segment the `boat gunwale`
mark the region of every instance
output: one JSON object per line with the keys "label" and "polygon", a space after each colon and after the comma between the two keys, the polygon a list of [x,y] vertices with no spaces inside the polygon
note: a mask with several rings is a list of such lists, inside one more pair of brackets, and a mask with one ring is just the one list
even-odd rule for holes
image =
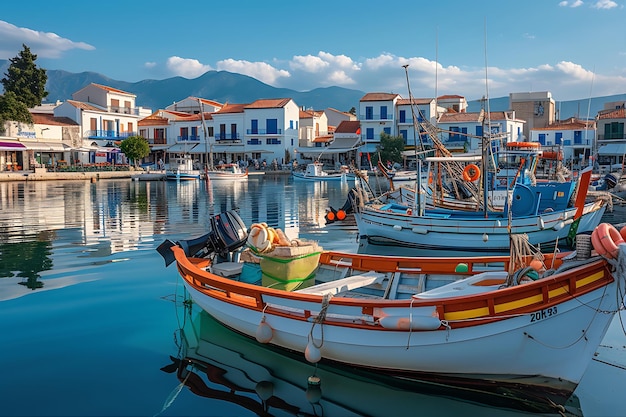
{"label": "boat gunwale", "polygon": [[[506,319],[547,309],[607,286],[615,280],[610,271],[608,262],[602,258],[596,257],[581,265],[576,265],[565,271],[525,284],[477,294],[420,299],[418,295],[410,299],[395,300],[377,299],[358,299],[336,296],[329,300],[331,305],[360,308],[362,315],[374,316],[375,311],[387,308],[404,308],[435,307],[438,316],[444,321],[448,317],[463,317],[463,320],[451,319],[447,325],[452,328],[472,327]],[[188,285],[208,297],[251,310],[269,313],[303,321],[309,320],[317,311],[304,304],[299,315],[274,306],[265,297],[283,299],[295,302],[309,303],[321,307],[324,296],[285,291],[237,281],[219,276],[202,269],[188,258],[179,246],[173,247],[179,273]],[[354,327],[364,327],[387,331],[380,326],[372,327],[371,323],[356,323],[337,320],[327,317],[325,324]],[[449,258],[424,258],[420,260],[437,263],[455,265]],[[501,261],[509,257],[499,256],[495,258]],[[461,275],[471,276],[475,272],[469,272]],[[485,258],[479,257],[474,259],[484,261]],[[374,257],[373,255],[358,255],[357,256]],[[419,273],[429,273],[423,269]],[[496,311],[499,306],[503,307],[500,311]],[[467,262],[468,258],[462,258]]]}

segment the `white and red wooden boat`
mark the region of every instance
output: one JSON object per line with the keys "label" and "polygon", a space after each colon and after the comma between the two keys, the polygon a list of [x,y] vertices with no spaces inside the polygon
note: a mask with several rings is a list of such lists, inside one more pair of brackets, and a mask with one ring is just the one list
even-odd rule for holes
{"label": "white and red wooden boat", "polygon": [[[606,332],[615,312],[624,306],[626,245],[608,224],[595,230],[593,242],[602,246],[592,253],[590,239],[587,247],[571,253],[498,256],[443,258],[395,257],[329,252],[321,252],[312,275],[282,277],[282,284],[299,282],[288,290],[267,286],[265,277],[257,283],[242,274],[248,265],[228,255],[247,243],[248,233],[236,212],[217,214],[211,221],[213,232],[198,239],[176,242],[166,241],[158,248],[168,264],[174,261],[192,300],[219,322],[258,341],[301,353],[311,362],[333,361],[401,377],[416,377],[464,387],[475,386],[484,391],[515,389],[526,395],[561,405],[572,394]],[[222,267],[217,258],[228,258]]]}

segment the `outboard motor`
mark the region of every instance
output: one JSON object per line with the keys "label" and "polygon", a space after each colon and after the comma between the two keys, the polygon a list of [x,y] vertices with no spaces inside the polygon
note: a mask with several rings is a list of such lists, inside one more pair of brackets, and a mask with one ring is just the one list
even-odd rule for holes
{"label": "outboard motor", "polygon": [[231,210],[215,215],[210,219],[211,231],[204,235],[191,239],[178,241],[175,243],[168,239],[161,244],[157,250],[164,259],[167,267],[175,260],[171,247],[177,245],[181,247],[187,256],[201,258],[216,255],[225,259],[229,257],[230,253],[245,245],[248,235],[246,226],[236,211]]}

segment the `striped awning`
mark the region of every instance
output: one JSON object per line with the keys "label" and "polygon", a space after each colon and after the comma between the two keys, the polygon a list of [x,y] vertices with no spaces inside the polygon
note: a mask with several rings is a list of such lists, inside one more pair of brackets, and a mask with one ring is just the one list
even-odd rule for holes
{"label": "striped awning", "polygon": [[0,151],[24,151],[28,149],[21,143],[17,141],[13,141],[3,140],[5,141],[0,141]]}

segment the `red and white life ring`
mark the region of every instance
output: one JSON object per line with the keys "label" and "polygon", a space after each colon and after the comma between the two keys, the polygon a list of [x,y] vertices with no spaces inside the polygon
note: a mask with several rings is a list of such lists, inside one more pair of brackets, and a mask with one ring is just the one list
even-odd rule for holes
{"label": "red and white life ring", "polygon": [[602,256],[606,256],[608,258],[616,258],[618,253],[618,245],[626,243],[617,229],[612,225],[608,223],[601,223],[593,230],[591,237],[592,244],[597,253]]}

